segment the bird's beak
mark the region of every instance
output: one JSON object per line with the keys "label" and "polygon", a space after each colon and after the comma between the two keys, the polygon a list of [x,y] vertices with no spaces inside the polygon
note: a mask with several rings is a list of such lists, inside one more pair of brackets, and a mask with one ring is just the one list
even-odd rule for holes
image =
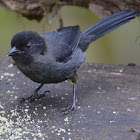
{"label": "bird's beak", "polygon": [[15,46],[9,51],[8,56],[13,56],[21,53],[20,49],[19,51]]}

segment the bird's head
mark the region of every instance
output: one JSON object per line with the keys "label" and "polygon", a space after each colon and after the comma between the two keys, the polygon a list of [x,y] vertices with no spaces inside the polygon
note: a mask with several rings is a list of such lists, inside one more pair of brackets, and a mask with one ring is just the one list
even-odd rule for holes
{"label": "bird's head", "polygon": [[9,51],[8,56],[12,56],[12,58],[16,61],[20,60],[20,61],[22,60],[27,62],[28,63],[35,57],[37,57],[39,55],[44,55],[44,52],[45,54],[47,48],[46,48],[44,39],[37,33],[32,31],[22,31],[24,32],[20,32],[14,35],[11,41],[11,48],[13,48]]}

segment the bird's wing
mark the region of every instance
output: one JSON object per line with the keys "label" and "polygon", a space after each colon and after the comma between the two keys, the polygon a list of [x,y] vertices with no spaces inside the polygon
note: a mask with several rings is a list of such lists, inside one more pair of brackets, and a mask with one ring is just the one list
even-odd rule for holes
{"label": "bird's wing", "polygon": [[74,52],[78,46],[80,39],[81,35],[81,31],[79,26],[78,25],[76,26],[72,26],[61,28],[53,32],[42,34],[40,35],[45,39],[47,39],[48,43],[49,46],[47,47],[51,50],[50,51],[55,58],[57,62],[64,62],[64,63],[68,61],[71,57]]}

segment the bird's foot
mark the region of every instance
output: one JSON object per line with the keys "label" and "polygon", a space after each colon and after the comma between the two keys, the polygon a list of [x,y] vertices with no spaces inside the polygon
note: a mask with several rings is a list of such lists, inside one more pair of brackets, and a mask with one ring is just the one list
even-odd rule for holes
{"label": "bird's foot", "polygon": [[66,108],[64,108],[62,109],[63,113],[63,114],[67,114],[71,112],[74,113],[75,113],[75,112],[77,108],[76,103],[77,105],[78,100],[77,99],[71,104],[73,105],[71,105]]}
{"label": "bird's foot", "polygon": [[35,100],[35,99],[39,99],[44,97],[46,94],[47,93],[51,93],[51,92],[47,90],[48,91],[43,92],[45,93],[39,94],[37,93],[39,92],[35,92],[31,95],[24,97],[19,98],[19,102],[21,103],[26,101],[31,102]]}

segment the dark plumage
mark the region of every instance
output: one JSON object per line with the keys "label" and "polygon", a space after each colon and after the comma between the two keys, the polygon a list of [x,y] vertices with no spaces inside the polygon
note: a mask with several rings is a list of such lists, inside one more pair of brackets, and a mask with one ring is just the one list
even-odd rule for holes
{"label": "dark plumage", "polygon": [[82,33],[79,26],[75,26],[65,27],[52,32],[47,33],[39,35],[38,33],[30,31],[26,31],[18,33],[14,36],[11,42],[11,49],[8,55],[12,57],[15,62],[17,66],[23,73],[25,75],[35,82],[42,84],[35,90],[34,94],[27,98],[23,98],[22,101],[28,99],[31,101],[43,95],[38,94],[39,89],[45,84],[52,83],[58,83],[70,79],[73,83],[74,95],[73,104],[65,110],[67,114],[71,110],[75,110],[77,101],[75,95],[75,86],[78,77],[76,73],[80,66],[85,60],[85,55],[84,53],[88,47],[89,44],[94,41],[115,29],[130,21],[132,19],[140,15],[136,13],[129,11],[123,11],[112,15],[98,22],[94,25],[89,28]]}

